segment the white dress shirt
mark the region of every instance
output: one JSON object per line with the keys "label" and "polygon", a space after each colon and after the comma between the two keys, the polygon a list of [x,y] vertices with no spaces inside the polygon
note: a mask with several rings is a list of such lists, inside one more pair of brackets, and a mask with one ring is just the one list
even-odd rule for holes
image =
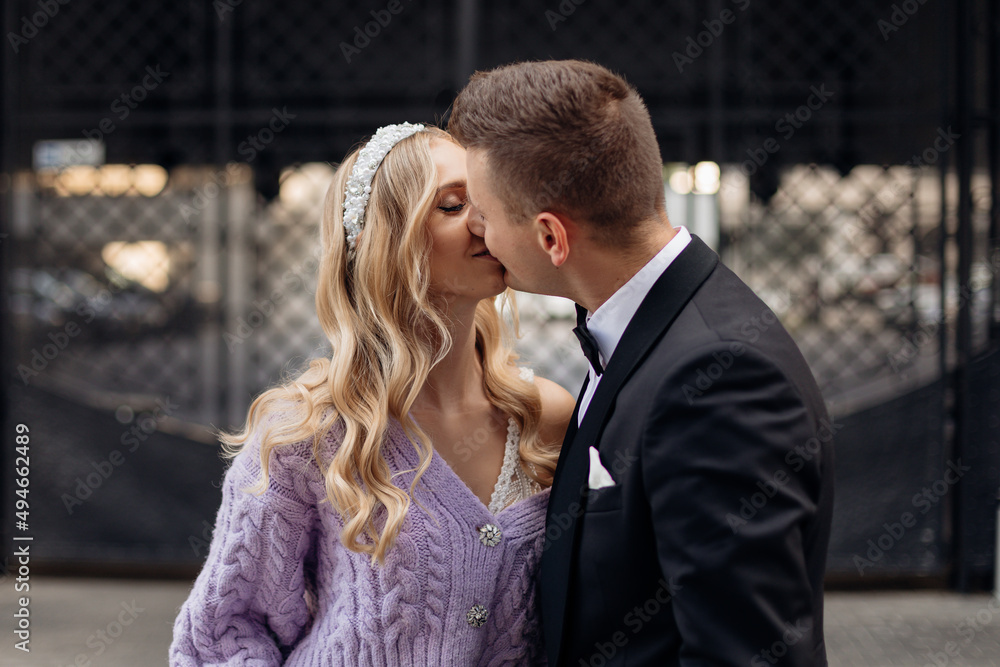
{"label": "white dress shirt", "polygon": [[[588,313],[586,319],[588,328],[598,343],[602,366],[606,367],[618,344],[628,324],[634,316],[640,305],[656,281],[672,262],[691,241],[691,235],[685,227],[678,227],[675,236],[626,283],[621,287],[593,313]],[[597,375],[589,365],[589,381],[586,391],[581,399],[578,414],[578,425],[581,423],[602,376]]]}

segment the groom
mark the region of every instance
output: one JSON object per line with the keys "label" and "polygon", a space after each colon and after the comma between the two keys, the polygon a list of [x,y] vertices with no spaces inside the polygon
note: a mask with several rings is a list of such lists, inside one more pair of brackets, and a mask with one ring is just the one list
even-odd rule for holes
{"label": "groom", "polygon": [[448,129],[468,150],[469,225],[506,268],[505,281],[513,289],[566,297],[578,303],[577,334],[592,365],[563,446],[550,499],[540,577],[540,606],[550,666],[662,665],[826,666],[823,632],[823,580],[833,501],[832,439],[834,428],[809,368],[775,315],[701,240],[667,221],[660,154],[646,107],[634,89],[605,68],[576,60],[521,63],[475,74],[455,101]]}

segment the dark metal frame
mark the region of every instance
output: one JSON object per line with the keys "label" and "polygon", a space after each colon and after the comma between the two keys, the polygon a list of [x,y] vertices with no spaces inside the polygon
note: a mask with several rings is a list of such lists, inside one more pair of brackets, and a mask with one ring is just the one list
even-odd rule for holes
{"label": "dark metal frame", "polygon": [[[887,162],[893,155],[891,141],[876,147],[858,146],[857,130],[906,121],[908,128],[953,124],[962,136],[952,155],[945,155],[940,165],[942,194],[949,167],[958,175],[958,200],[941,199],[941,299],[945,303],[948,249],[957,248],[958,263],[953,272],[961,295],[971,294],[971,273],[977,244],[973,228],[972,174],[977,165],[988,168],[992,191],[987,256],[1000,252],[1000,4],[986,0],[957,0],[949,5],[922,5],[921,13],[939,11],[939,53],[912,40],[904,54],[922,66],[899,70],[918,82],[908,88],[919,108],[867,108],[864,102],[880,98],[870,90],[855,94],[833,117],[803,132],[801,145],[781,156],[787,162],[810,157],[849,166],[853,161]],[[549,33],[541,15],[546,8],[515,2],[501,6],[477,0],[443,0],[434,10],[449,23],[437,38],[450,40],[441,50],[451,59],[430,81],[442,90],[412,88],[392,94],[367,86],[343,84],[344,101],[331,103],[326,89],[298,112],[303,135],[277,154],[255,165],[259,191],[273,196],[279,167],[298,161],[339,155],[376,125],[401,118],[443,118],[452,96],[476,68],[494,65],[500,57],[567,57],[565,44],[575,39],[588,57],[624,61],[583,41],[589,35],[584,12],[599,10],[590,4],[559,33]],[[798,103],[803,81],[788,79],[739,80],[732,64],[753,62],[769,25],[744,17],[743,30],[726,32],[687,78],[665,80],[652,65],[626,72],[646,97],[666,155],[681,160],[739,161],[747,145],[772,122],[775,109]],[[272,100],[251,95],[240,84],[237,54],[245,38],[241,6],[226,20],[217,20],[208,4],[191,5],[212,44],[203,50],[214,57],[204,68],[201,92],[187,88],[178,108],[140,110],[133,119],[135,142],[123,148],[123,159],[160,154],[153,146],[168,127],[206,140],[177,159],[186,162],[196,158],[221,165],[235,158],[235,141],[245,129],[268,117]],[[9,232],[13,213],[10,178],[20,169],[27,168],[32,140],[92,125],[103,93],[89,92],[77,106],[67,88],[62,109],[29,108],[25,102],[29,54],[14,55],[6,42],[3,49],[3,131],[0,233]],[[953,426],[949,458],[967,456],[979,445],[970,438],[970,366],[981,351],[973,348],[972,299],[962,297],[952,341],[943,307],[939,333],[941,376],[949,381],[950,397],[943,406]],[[958,492],[951,494],[953,584],[962,591],[982,586],[981,576],[965,565],[971,534],[983,528],[983,513]],[[729,6],[724,0],[676,5],[689,31]],[[988,349],[1000,347],[1000,273],[993,273]],[[4,3],[4,34],[17,31],[21,16],[36,10],[36,3],[22,0]],[[837,133],[850,148],[843,154],[816,156],[823,130]],[[6,293],[10,246],[0,236],[0,293]],[[6,383],[1,383],[0,398],[5,437],[12,432]],[[7,350],[12,339],[9,318],[0,318],[0,348]],[[521,43],[510,42],[511,32],[492,37],[492,33],[514,26],[523,34]],[[886,3],[858,3],[871,15],[887,12]],[[914,70],[937,72],[937,83],[922,84]],[[986,136],[986,165],[978,165],[978,136]],[[975,86],[980,79],[988,82],[984,106],[979,103]],[[11,359],[6,353],[0,361],[0,372],[11,378]],[[228,220],[225,197],[218,198],[218,220]],[[976,17],[988,16],[984,33],[977,33]],[[0,477],[0,494],[8,493],[7,470]],[[652,4],[637,2],[635,12],[654,11]],[[976,484],[998,484],[978,471]],[[669,59],[673,45],[663,45],[659,58]],[[951,212],[957,212],[955,231],[948,229]],[[859,89],[855,71],[844,79]],[[325,145],[316,146],[316,136],[330,135]],[[333,58],[340,36],[331,36]],[[350,10],[363,17],[368,8]],[[499,19],[515,12],[514,21]]]}

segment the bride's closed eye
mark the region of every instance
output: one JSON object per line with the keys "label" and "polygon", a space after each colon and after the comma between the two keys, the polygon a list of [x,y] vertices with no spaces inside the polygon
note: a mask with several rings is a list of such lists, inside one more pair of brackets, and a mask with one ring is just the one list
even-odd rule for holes
{"label": "bride's closed eye", "polygon": [[456,213],[462,211],[466,206],[468,202],[461,202],[454,205],[447,206],[445,205],[438,206],[438,209],[446,213]]}

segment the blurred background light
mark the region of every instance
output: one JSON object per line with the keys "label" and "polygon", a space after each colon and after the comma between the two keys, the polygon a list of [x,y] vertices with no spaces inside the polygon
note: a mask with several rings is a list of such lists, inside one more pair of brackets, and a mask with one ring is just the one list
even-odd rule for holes
{"label": "blurred background light", "polygon": [[286,208],[296,211],[307,210],[312,207],[321,205],[332,178],[335,169],[327,163],[319,162],[314,162],[284,169],[280,175],[279,195],[280,201]]}
{"label": "blurred background light", "polygon": [[168,171],[161,166],[154,164],[140,164],[133,167],[133,173],[132,177],[135,190],[142,196],[152,197],[160,193],[166,185],[168,180]]}
{"label": "blurred background light", "polygon": [[108,164],[100,167],[98,171],[98,187],[101,193],[108,196],[121,196],[128,192],[132,184],[132,170],[129,165],[119,164]]}
{"label": "blurred background light", "polygon": [[87,165],[75,165],[66,168],[59,173],[54,183],[58,194],[65,196],[82,196],[90,194],[97,188],[99,181],[99,172],[97,168]]}
{"label": "blurred background light", "polygon": [[693,181],[691,174],[686,168],[682,169],[678,169],[669,175],[668,180],[668,184],[673,191],[679,194],[688,194],[692,191]]}
{"label": "blurred background light", "polygon": [[694,191],[699,194],[714,194],[719,191],[720,181],[720,166],[714,162],[708,161],[697,162],[693,169],[693,177]]}
{"label": "blurred background light", "polygon": [[170,176],[164,167],[154,164],[107,164],[97,167],[86,165],[72,165],[59,170],[43,170],[38,172],[38,181],[41,186],[54,188],[58,196],[135,196],[154,197],[164,190]]}
{"label": "blurred background light", "polygon": [[166,245],[159,241],[140,241],[131,243],[117,241],[106,244],[102,249],[101,255],[106,264],[124,277],[134,281],[153,291],[162,292],[168,287],[170,262]]}

